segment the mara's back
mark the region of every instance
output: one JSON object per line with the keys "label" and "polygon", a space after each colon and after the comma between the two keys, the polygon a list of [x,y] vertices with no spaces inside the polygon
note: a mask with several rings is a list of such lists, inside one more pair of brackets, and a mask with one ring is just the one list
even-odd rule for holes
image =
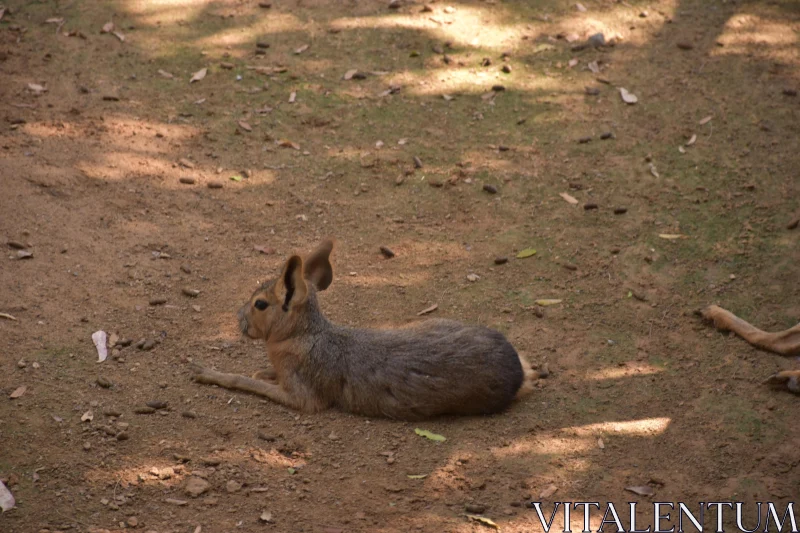
{"label": "mara's back", "polygon": [[[445,414],[487,414],[501,411],[512,402],[524,381],[524,372],[518,353],[500,332],[484,327],[466,325],[455,321],[435,319],[398,329],[356,329],[334,326],[316,344],[309,357],[307,369],[314,369],[310,381],[321,385],[320,393],[331,403],[351,412],[402,419],[416,419]],[[325,378],[320,380],[320,368],[325,368]]]}

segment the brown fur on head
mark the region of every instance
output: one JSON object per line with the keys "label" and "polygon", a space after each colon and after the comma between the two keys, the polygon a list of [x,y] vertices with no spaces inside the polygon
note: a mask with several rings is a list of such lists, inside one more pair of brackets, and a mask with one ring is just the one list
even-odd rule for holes
{"label": "brown fur on head", "polygon": [[332,268],[329,258],[333,248],[333,241],[329,239],[322,242],[315,251],[308,255],[304,261],[298,254],[290,257],[284,266],[281,275],[276,279],[264,283],[254,292],[249,300],[238,312],[241,331],[249,337],[255,339],[281,339],[289,337],[298,325],[305,312],[309,296],[313,297],[313,292],[325,290],[330,284],[333,277]]}

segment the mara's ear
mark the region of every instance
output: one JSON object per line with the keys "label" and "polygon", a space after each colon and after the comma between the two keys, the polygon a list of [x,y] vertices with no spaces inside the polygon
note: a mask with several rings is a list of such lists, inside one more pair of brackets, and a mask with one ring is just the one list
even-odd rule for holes
{"label": "mara's ear", "polygon": [[306,301],[308,294],[308,287],[303,275],[303,261],[301,257],[294,255],[287,262],[280,277],[275,286],[275,291],[276,295],[282,302],[282,309],[287,312],[290,307],[294,307],[302,304]]}
{"label": "mara's ear", "polygon": [[332,251],[334,244],[331,239],[326,239],[310,254],[306,257],[304,269],[304,275],[305,279],[314,284],[317,290],[321,291],[326,289],[331,284],[333,277],[332,266],[330,262],[329,257]]}

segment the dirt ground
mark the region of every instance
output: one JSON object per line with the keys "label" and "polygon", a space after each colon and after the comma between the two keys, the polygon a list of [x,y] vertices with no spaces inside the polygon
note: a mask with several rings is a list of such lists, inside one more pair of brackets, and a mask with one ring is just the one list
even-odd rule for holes
{"label": "dirt ground", "polygon": [[[585,0],[412,2],[304,0],[195,0],[37,1],[6,0],[0,30],[0,309],[17,320],[0,317],[0,476],[16,497],[18,507],[0,516],[2,533],[118,531],[183,532],[478,532],[492,529],[465,516],[467,504],[509,533],[542,530],[527,501],[672,502],[730,501],[786,503],[800,499],[798,397],[759,385],[771,373],[800,366],[799,361],[761,352],[698,321],[692,311],[714,302],[767,329],[783,329],[800,322],[800,229],[787,229],[800,214],[800,4],[791,0],[765,2],[720,0]],[[331,320],[353,326],[404,324],[435,303],[436,315],[499,328],[548,378],[538,380],[535,393],[503,414],[482,418],[446,418],[412,424],[330,411],[309,417],[249,395],[192,383],[189,361],[247,375],[266,366],[263,345],[239,337],[234,313],[258,283],[276,274],[288,253],[310,250],[325,236],[337,237],[334,283],[320,301]],[[131,341],[100,364],[91,337],[99,329]],[[185,490],[191,476],[208,481],[207,491],[195,498]],[[418,437],[416,427],[446,436],[442,444]],[[152,414],[136,413],[155,401],[167,404]],[[648,486],[656,495],[634,495],[630,486]],[[619,88],[638,96],[638,104],[624,103]],[[604,47],[585,44],[602,31]],[[383,258],[379,246],[392,248],[395,258]],[[515,257],[530,247],[536,256]]]}

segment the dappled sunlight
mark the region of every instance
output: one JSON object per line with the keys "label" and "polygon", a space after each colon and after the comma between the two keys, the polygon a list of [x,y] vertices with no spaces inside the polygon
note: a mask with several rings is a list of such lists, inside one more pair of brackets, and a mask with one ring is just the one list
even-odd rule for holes
{"label": "dappled sunlight", "polygon": [[583,93],[583,85],[575,82],[573,87],[565,87],[565,81],[558,78],[533,75],[519,75],[512,78],[503,77],[495,70],[491,71],[481,70],[474,68],[466,67],[462,68],[444,68],[430,71],[418,72],[407,71],[396,74],[389,78],[389,83],[407,85],[407,92],[416,95],[435,95],[467,93],[486,93],[491,90],[494,85],[501,84],[514,91],[545,92],[572,90]]}
{"label": "dappled sunlight", "polygon": [[127,0],[125,4],[126,10],[132,15],[140,17],[140,21],[146,24],[156,25],[160,23],[167,23],[179,21],[186,21],[197,17],[211,6],[218,7],[228,6],[235,7],[241,3],[236,0]]}
{"label": "dappled sunlight", "polygon": [[651,375],[661,373],[665,369],[653,366],[647,363],[635,362],[628,362],[623,366],[611,367],[586,373],[586,379],[599,381],[601,380],[620,379],[643,375]]}
{"label": "dappled sunlight", "polygon": [[[194,44],[204,49],[215,47],[223,48],[236,46],[240,47],[251,46],[261,37],[272,34],[295,32],[306,32],[304,23],[295,16],[287,13],[276,13],[249,26],[238,25],[234,27],[219,31],[211,35],[195,40]],[[303,44],[298,41],[297,45]]]}
{"label": "dappled sunlight", "polygon": [[790,21],[779,22],[774,19],[766,19],[753,14],[742,13],[732,16],[727,22],[722,33],[717,41],[722,45],[711,53],[718,56],[734,54],[756,54],[767,58],[798,59],[798,35]]}
{"label": "dappled sunlight", "polygon": [[497,447],[492,448],[492,454],[499,458],[532,454],[551,455],[572,455],[598,448],[596,439],[600,437],[617,435],[639,437],[653,437],[663,434],[671,422],[671,418],[651,418],[631,421],[604,422],[580,426],[566,427],[554,431],[546,432],[512,442],[509,446]]}
{"label": "dappled sunlight", "polygon": [[511,47],[524,35],[533,35],[529,24],[510,24],[502,22],[503,15],[489,12],[478,7],[456,4],[452,4],[454,11],[450,13],[443,12],[444,6],[437,5],[432,13],[389,14],[381,16],[367,17],[344,17],[332,20],[329,25],[333,30],[389,29],[393,28],[424,31],[435,37],[452,43],[456,47],[469,47],[491,49],[501,51]]}

